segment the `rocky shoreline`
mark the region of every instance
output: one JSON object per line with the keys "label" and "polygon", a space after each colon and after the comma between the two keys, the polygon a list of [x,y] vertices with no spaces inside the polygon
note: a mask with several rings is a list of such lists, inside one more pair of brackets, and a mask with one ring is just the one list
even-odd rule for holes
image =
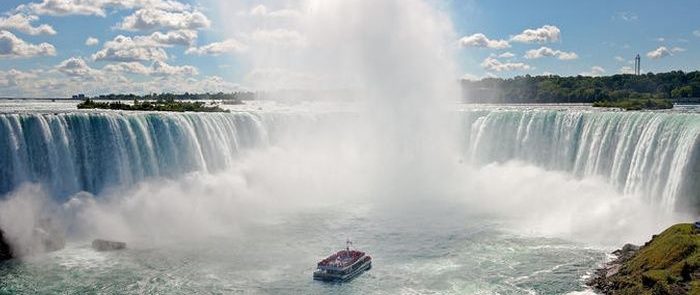
{"label": "rocky shoreline", "polygon": [[5,239],[5,235],[3,230],[1,228],[0,230],[0,262],[3,261],[8,260],[13,258],[12,253],[12,251],[9,245]]}
{"label": "rocky shoreline", "polygon": [[604,294],[700,294],[700,232],[691,224],[677,224],[667,229],[659,235],[654,235],[650,241],[641,246],[627,244],[612,253],[617,258],[604,264],[602,268],[596,270],[594,274],[587,284],[597,292]]}

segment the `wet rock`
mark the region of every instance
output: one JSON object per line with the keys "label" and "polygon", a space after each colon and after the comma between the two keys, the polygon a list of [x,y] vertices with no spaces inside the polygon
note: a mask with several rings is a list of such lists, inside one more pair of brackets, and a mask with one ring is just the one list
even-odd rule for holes
{"label": "wet rock", "polygon": [[92,248],[96,250],[97,251],[112,251],[121,250],[126,248],[126,243],[122,242],[114,241],[110,241],[101,239],[97,239],[92,242]]}
{"label": "wet rock", "polygon": [[641,247],[636,245],[630,244],[629,243],[624,245],[621,249],[615,250],[612,254],[616,255],[619,262],[623,262],[627,260],[633,256],[640,248]]}
{"label": "wet rock", "polygon": [[0,261],[3,261],[8,260],[13,258],[11,249],[9,245],[5,239],[4,233],[1,228],[0,231]]}

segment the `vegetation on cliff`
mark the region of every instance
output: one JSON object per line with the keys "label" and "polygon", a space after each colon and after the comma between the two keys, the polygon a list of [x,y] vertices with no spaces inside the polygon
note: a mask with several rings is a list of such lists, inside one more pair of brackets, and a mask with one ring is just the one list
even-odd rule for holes
{"label": "vegetation on cliff", "polygon": [[132,104],[127,104],[120,101],[104,102],[99,102],[91,99],[87,99],[77,105],[78,109],[102,109],[119,110],[142,111],[159,111],[182,112],[230,112],[227,110],[223,109],[217,105],[208,105],[204,102],[196,101],[157,100],[155,101],[142,101],[134,100]]}
{"label": "vegetation on cliff", "polygon": [[648,110],[669,109],[673,108],[673,104],[669,99],[647,98],[648,99],[640,98],[635,99],[631,98],[630,99],[626,99],[614,101],[597,101],[593,103],[593,107],[615,108],[619,108],[627,110]]}
{"label": "vegetation on cliff", "polygon": [[679,101],[693,100],[690,98],[700,98],[700,71],[689,72],[673,71],[665,73],[651,73],[639,75],[623,74],[597,77],[581,76],[564,77],[555,75],[537,76],[526,75],[507,79],[497,78],[486,78],[478,81],[462,80],[462,86],[465,99],[474,102],[503,103],[592,103],[598,101],[616,101],[633,98],[654,98],[671,99]]}
{"label": "vegetation on cliff", "polygon": [[692,224],[679,224],[671,227],[660,234],[655,236],[637,251],[630,255],[624,255],[617,260],[607,264],[605,268],[601,269],[591,281],[590,284],[599,291],[608,294],[700,294],[700,234]]}

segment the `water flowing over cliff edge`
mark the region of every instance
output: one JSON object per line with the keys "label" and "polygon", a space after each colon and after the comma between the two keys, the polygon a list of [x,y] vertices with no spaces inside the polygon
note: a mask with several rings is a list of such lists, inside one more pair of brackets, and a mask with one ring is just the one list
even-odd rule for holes
{"label": "water flowing over cliff edge", "polygon": [[[306,124],[305,130],[313,130],[315,123],[329,121],[338,116],[353,119],[350,113],[331,114],[259,113],[251,111],[227,114],[98,112],[74,113],[28,113],[0,114],[0,194],[8,193],[24,183],[41,183],[56,199],[62,199],[82,190],[97,194],[112,186],[127,186],[152,177],[175,177],[190,172],[216,172],[236,165],[236,158],[244,151],[267,146],[285,135],[283,129],[293,124]],[[465,109],[457,113],[462,140],[462,158],[468,163],[478,166],[496,162],[519,161],[550,170],[565,171],[577,177],[595,176],[604,178],[622,193],[640,195],[666,212],[688,207],[697,208],[698,190],[694,181],[698,173],[700,149],[700,114],[671,112],[611,112],[586,109],[516,108],[479,107]]]}

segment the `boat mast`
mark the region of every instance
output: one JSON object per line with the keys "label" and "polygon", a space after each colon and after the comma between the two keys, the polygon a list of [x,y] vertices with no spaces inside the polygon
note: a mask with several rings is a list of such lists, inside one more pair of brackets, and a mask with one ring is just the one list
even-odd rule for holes
{"label": "boat mast", "polygon": [[350,251],[349,249],[352,244],[351,240],[348,238],[347,237],[346,244],[346,256],[350,256]]}

